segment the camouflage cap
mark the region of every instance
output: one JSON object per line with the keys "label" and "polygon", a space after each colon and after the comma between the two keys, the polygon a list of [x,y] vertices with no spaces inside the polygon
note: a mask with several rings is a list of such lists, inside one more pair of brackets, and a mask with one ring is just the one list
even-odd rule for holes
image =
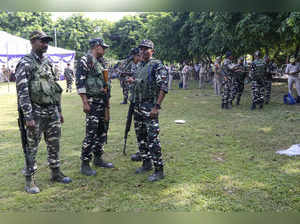
{"label": "camouflage cap", "polygon": [[107,48],[110,46],[106,44],[105,44],[103,39],[101,38],[93,38],[95,39],[91,39],[89,42],[90,47],[95,47],[93,46],[99,45],[105,48]]}
{"label": "camouflage cap", "polygon": [[46,41],[48,42],[53,41],[53,38],[48,35],[42,31],[34,30],[36,31],[33,31],[30,35],[30,40],[34,40],[36,39]]}
{"label": "camouflage cap", "polygon": [[149,48],[154,49],[154,44],[151,40],[147,40],[146,39],[142,40],[142,41],[139,45],[139,47],[145,47]]}
{"label": "camouflage cap", "polygon": [[215,60],[221,60],[221,56],[219,56],[215,58],[217,59]]}

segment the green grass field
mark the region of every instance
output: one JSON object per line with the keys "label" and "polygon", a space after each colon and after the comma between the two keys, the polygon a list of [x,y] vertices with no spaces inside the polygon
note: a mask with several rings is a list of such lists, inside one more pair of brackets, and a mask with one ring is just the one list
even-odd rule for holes
{"label": "green grass field", "polygon": [[[1,180],[0,191],[0,211],[18,211],[43,212],[66,211],[76,212],[83,211],[106,211],[119,212],[132,211],[136,212],[145,211],[255,211],[300,211],[300,157],[289,157],[275,154],[276,150],[289,148],[293,144],[300,143],[300,106],[287,106],[282,103],[282,95],[287,92],[286,84],[274,84],[272,102],[262,110],[250,112],[250,92],[248,84],[240,106],[224,112],[220,107],[220,98],[214,95],[212,88],[208,87],[203,90],[196,89],[196,83],[191,83],[192,90],[171,90],[164,102],[160,117],[162,150],[166,166],[165,167],[166,179],[152,184],[147,182],[148,175],[135,175],[134,171],[141,163],[130,162],[130,156],[124,157],[122,153],[124,128],[128,105],[121,105],[121,92],[118,81],[114,79],[112,93],[111,120],[108,143],[105,147],[105,159],[114,162],[116,168],[111,170],[97,168],[97,177],[85,177],[79,173],[81,144],[84,136],[84,115],[80,98],[75,92],[63,94],[63,110],[65,121],[62,129],[61,150],[62,171],[74,179],[70,185],[64,185],[50,182],[50,171],[47,167],[47,154],[44,141],[40,144],[38,156],[39,171],[36,178],[41,193],[37,195],[29,195],[24,192],[24,178],[21,173],[24,161],[17,124],[16,97],[13,91],[15,87],[11,84],[11,93],[5,93],[6,84],[0,84],[0,176]],[[134,153],[137,149],[135,135],[132,129],[128,142],[128,154]],[[177,119],[187,120],[185,125],[178,125],[173,122]]]}

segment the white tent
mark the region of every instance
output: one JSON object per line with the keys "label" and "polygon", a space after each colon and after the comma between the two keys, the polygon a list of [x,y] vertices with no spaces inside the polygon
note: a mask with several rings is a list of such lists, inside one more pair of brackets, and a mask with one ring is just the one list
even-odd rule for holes
{"label": "white tent", "polygon": [[[15,36],[3,31],[0,31],[0,64],[4,64],[7,66],[11,67],[11,66],[15,67],[20,58],[27,54],[31,52],[31,45],[29,40]],[[72,68],[74,64],[75,51],[54,47],[49,45],[48,50],[46,54],[51,62],[58,65],[61,72],[68,62]]]}

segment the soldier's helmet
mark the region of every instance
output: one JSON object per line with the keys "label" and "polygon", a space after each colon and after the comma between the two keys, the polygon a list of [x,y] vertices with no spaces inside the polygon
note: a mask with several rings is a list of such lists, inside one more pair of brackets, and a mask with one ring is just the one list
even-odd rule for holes
{"label": "soldier's helmet", "polygon": [[89,43],[90,47],[93,47],[99,45],[103,47],[103,48],[107,48],[110,46],[106,44],[105,44],[103,39],[99,37],[100,38],[95,38],[90,40]]}
{"label": "soldier's helmet", "polygon": [[220,61],[221,60],[221,56],[219,56],[215,58],[217,59],[215,60]]}
{"label": "soldier's helmet", "polygon": [[139,45],[139,47],[145,47],[149,48],[154,49],[154,43],[150,40],[148,40],[144,39],[144,41],[143,39]]}
{"label": "soldier's helmet", "polygon": [[33,31],[30,35],[30,39],[31,41],[36,40],[40,40],[48,42],[53,41],[53,38],[48,35],[44,32],[42,31],[37,30]]}

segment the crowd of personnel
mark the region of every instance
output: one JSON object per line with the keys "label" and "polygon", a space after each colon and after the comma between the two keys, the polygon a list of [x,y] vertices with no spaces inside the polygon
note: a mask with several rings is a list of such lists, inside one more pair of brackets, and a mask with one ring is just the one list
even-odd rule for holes
{"label": "crowd of personnel", "polygon": [[[232,52],[226,51],[223,61],[221,56],[216,57],[215,62],[206,62],[202,61],[196,64],[184,62],[181,64],[166,64],[165,66],[168,72],[169,79],[168,84],[168,89],[171,90],[174,86],[173,80],[179,80],[179,88],[185,90],[189,89],[188,82],[190,80],[196,80],[198,83],[198,88],[202,89],[207,85],[212,86],[216,95],[222,97],[221,107],[224,109],[231,109],[235,100],[236,100],[236,105],[240,105],[240,101],[244,90],[245,83],[251,83],[252,95],[252,102],[251,109],[262,108],[264,104],[269,104],[270,102],[272,90],[272,81],[275,79],[273,78],[283,74],[287,75],[288,85],[288,92],[293,96],[293,86],[295,83],[296,93],[295,100],[298,104],[300,101],[300,59],[298,58],[291,57],[288,64],[284,67],[282,73],[274,61],[272,61],[268,55],[262,56],[261,51],[255,51],[253,62],[247,62],[244,57],[233,57]],[[121,74],[120,81],[124,98],[123,104],[127,104],[128,92],[128,86],[125,81],[125,76]]]}
{"label": "crowd of personnel", "polygon": [[[132,161],[142,161],[141,167],[135,170],[135,174],[149,173],[154,167],[154,172],[147,178],[151,182],[158,181],[164,178],[164,165],[159,135],[160,131],[159,120],[159,113],[165,96],[172,87],[172,79],[179,74],[183,90],[188,88],[187,81],[194,68],[195,72],[193,78],[199,80],[199,88],[203,88],[206,82],[213,84],[217,95],[222,95],[221,109],[230,109],[235,99],[238,106],[244,89],[245,80],[248,76],[252,86],[252,104],[251,109],[262,108],[264,104],[270,102],[272,79],[276,66],[270,60],[268,56],[262,57],[261,52],[255,52],[255,58],[249,65],[245,65],[243,58],[238,58],[235,63],[231,51],[226,52],[225,59],[221,62],[221,57],[217,57],[214,64],[207,64],[203,63],[192,66],[186,63],[179,69],[174,65],[166,66],[159,60],[153,57],[155,52],[152,40],[142,40],[137,48],[131,50],[128,57],[120,62],[115,68],[119,74],[124,97],[121,103],[126,104],[130,101],[124,138],[125,145],[123,150],[125,150],[127,135],[133,118],[134,128],[138,145],[138,152],[131,156]],[[41,138],[44,137],[47,146],[48,160],[52,181],[66,184],[72,182],[71,178],[64,175],[60,168],[60,159],[59,154],[60,148],[61,126],[63,122],[61,95],[63,90],[57,82],[58,78],[53,65],[44,54],[48,51],[48,43],[54,39],[41,31],[34,31],[29,35],[32,48],[31,53],[25,56],[19,61],[15,71],[19,118],[18,120],[25,160],[25,167],[23,171],[25,178],[25,191],[33,194],[41,192],[34,179],[37,169],[36,156]],[[109,79],[109,65],[104,55],[109,46],[100,38],[94,38],[89,41],[90,50],[78,61],[75,75],[77,92],[81,99],[83,111],[86,115],[85,135],[81,147],[81,163],[80,172],[87,176],[95,176],[97,172],[91,166],[92,159],[95,167],[114,168],[114,164],[103,159],[104,146],[107,142],[110,114],[111,83]],[[292,84],[295,83],[298,95],[296,99],[300,103],[300,84],[299,77],[300,65],[292,57],[285,71],[288,75],[289,90],[292,94]],[[74,73],[68,66],[64,71],[67,81],[67,92],[71,90]]]}
{"label": "crowd of personnel", "polygon": [[[61,171],[59,154],[60,148],[61,126],[64,121],[61,98],[63,90],[58,83],[58,78],[55,72],[55,67],[44,54],[48,51],[48,43],[54,39],[41,31],[33,31],[30,35],[30,41],[32,48],[31,53],[25,56],[18,62],[15,73],[19,119],[18,120],[25,162],[23,173],[25,177],[25,191],[32,194],[41,192],[35,181],[37,169],[36,157],[40,141],[43,136],[47,146],[48,158],[48,165],[51,170],[51,181],[67,184],[73,181]],[[126,81],[131,87],[130,106],[135,128],[139,151],[139,159],[142,163],[141,167],[135,170],[135,174],[146,173],[154,169],[153,173],[147,179],[152,182],[164,179],[164,166],[159,135],[160,130],[158,117],[164,97],[168,92],[168,73],[161,61],[153,58],[154,50],[154,43],[150,40],[142,40],[137,49],[131,53],[132,56],[125,61],[122,73],[127,74]],[[114,164],[103,159],[104,149],[107,138],[110,116],[110,98],[111,84],[109,80],[108,70],[109,66],[104,54],[109,47],[100,37],[89,40],[89,49],[85,56],[81,57],[77,64],[75,75],[77,92],[81,99],[83,111],[86,115],[85,135],[81,148],[81,162],[80,173],[86,176],[95,176],[97,172],[90,165],[92,159],[94,167],[115,168]],[[65,75],[73,76],[73,72],[69,67],[65,71]],[[71,91],[70,84],[67,80],[67,91]]]}

